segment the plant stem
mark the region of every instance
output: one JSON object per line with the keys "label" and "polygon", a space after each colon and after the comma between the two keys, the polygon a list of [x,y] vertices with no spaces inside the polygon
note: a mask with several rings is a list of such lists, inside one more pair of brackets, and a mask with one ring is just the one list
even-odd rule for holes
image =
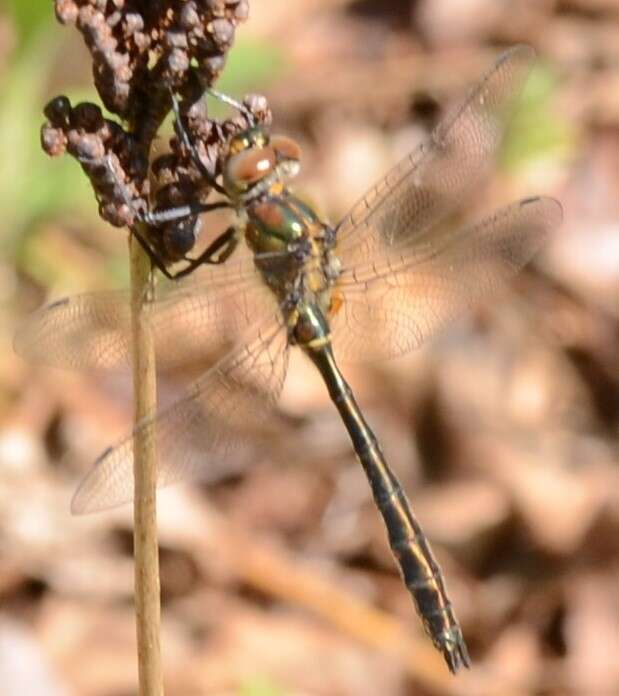
{"label": "plant stem", "polygon": [[[160,646],[160,592],[156,505],[157,468],[154,429],[152,428],[135,436],[134,453],[134,544],[136,621],[138,656],[139,696],[163,696],[163,685]],[[143,308],[150,298],[153,288],[153,277],[150,260],[135,239],[130,237],[130,250],[134,393],[135,412],[134,420],[136,424],[145,416],[155,410],[157,397],[154,343],[148,324],[144,321]]]}

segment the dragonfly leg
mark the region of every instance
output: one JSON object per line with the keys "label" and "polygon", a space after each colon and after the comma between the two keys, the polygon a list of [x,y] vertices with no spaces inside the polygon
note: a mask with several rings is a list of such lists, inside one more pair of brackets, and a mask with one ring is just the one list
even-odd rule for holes
{"label": "dragonfly leg", "polygon": [[185,268],[169,277],[175,279],[179,279],[189,274],[203,264],[222,264],[229,258],[236,248],[238,244],[237,231],[235,226],[230,226],[211,243],[199,256],[194,259],[186,259],[190,262]]}
{"label": "dragonfly leg", "polygon": [[156,211],[151,211],[140,214],[139,220],[151,226],[157,226],[191,216],[209,212],[220,209],[230,208],[234,207],[227,201],[218,201],[211,203],[201,203],[197,202]]}
{"label": "dragonfly leg", "polygon": [[[133,200],[129,197],[125,188],[119,180],[109,156],[106,160],[106,165],[112,176],[116,181],[122,197],[125,203],[135,214],[137,221],[148,226],[157,227],[169,222],[172,222],[200,214],[233,207],[228,201],[219,201],[211,203],[205,203],[195,202],[184,205],[157,211],[142,211],[137,208]],[[133,225],[131,231],[149,257],[154,266],[163,273],[165,277],[172,280],[179,277],[183,277],[203,263],[209,263],[208,257],[203,259],[206,252],[196,259],[191,261],[190,266],[175,274],[168,271],[164,258],[139,230]],[[219,250],[223,244],[223,242],[214,249],[213,253]],[[221,262],[228,258],[233,250],[232,248]],[[211,247],[221,238],[218,237]]]}
{"label": "dragonfly leg", "polygon": [[132,226],[129,232],[133,235],[149,258],[154,266],[168,279],[173,280],[175,276],[168,270],[162,257],[150,244],[146,239],[138,230],[136,226]]}
{"label": "dragonfly leg", "polygon": [[182,121],[178,99],[175,94],[171,91],[172,107],[174,115],[174,128],[177,136],[189,153],[194,164],[203,178],[207,181],[208,185],[221,194],[226,195],[225,190],[216,180],[214,176],[205,165],[184,126]]}
{"label": "dragonfly leg", "polygon": [[205,91],[217,100],[234,108],[238,111],[247,119],[250,124],[255,125],[256,123],[256,118],[249,108],[242,103],[229,96],[210,87],[208,87]]}
{"label": "dragonfly leg", "polygon": [[130,208],[138,222],[141,222],[147,225],[155,226],[201,212],[207,212],[208,210],[223,207],[231,207],[223,202],[208,204],[202,204],[198,203],[181,206],[155,212],[140,210],[133,199],[129,195],[123,183],[119,178],[114,168],[110,154],[105,159],[105,164],[111,176],[114,180],[118,188],[121,197],[126,206]]}

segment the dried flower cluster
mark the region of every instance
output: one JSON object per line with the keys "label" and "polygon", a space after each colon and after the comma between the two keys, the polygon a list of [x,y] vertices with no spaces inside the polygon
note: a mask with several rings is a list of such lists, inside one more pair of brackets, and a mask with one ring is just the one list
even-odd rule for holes
{"label": "dried flower cluster", "polygon": [[144,118],[146,106],[153,106],[153,93],[165,101],[168,85],[179,91],[195,79],[203,88],[213,83],[223,68],[226,54],[233,42],[237,24],[248,16],[248,0],[101,0],[56,0],[56,15],[62,24],[74,24],[82,34],[92,56],[94,80],[101,99],[108,110],[133,123]]}
{"label": "dried flower cluster", "polygon": [[[152,140],[172,105],[172,92],[179,95],[183,126],[207,170],[217,174],[220,157],[231,134],[248,125],[241,115],[222,121],[209,120],[203,93],[216,80],[224,66],[226,55],[233,42],[237,25],[248,16],[248,0],[56,0],[56,13],[60,22],[75,25],[82,34],[92,57],[95,84],[105,108],[121,118],[125,126],[103,116],[100,107],[91,103],[71,104],[65,96],[58,96],[47,105],[41,135],[42,147],[51,157],[67,152],[79,161],[90,180],[98,200],[100,216],[115,226],[133,226],[143,211],[150,210],[152,197],[155,210],[205,199],[210,191],[205,179],[182,141],[175,137],[170,140],[170,152],[153,162],[154,194],[149,179],[149,159]],[[151,230],[152,243],[167,261],[173,261],[183,254],[165,242],[165,225],[155,233]],[[244,103],[259,121],[269,121],[270,113],[264,98],[248,97]],[[183,222],[192,230],[196,223],[193,219]]]}
{"label": "dried flower cluster", "polygon": [[52,157],[67,152],[79,161],[90,180],[100,204],[100,216],[115,226],[133,225],[138,210],[144,209],[149,186],[147,177],[148,165],[147,152],[133,135],[116,122],[103,117],[101,110],[97,105],[85,102],[72,107],[67,97],[59,95],[46,106],[44,113],[48,120],[42,127],[41,137],[43,149]]}

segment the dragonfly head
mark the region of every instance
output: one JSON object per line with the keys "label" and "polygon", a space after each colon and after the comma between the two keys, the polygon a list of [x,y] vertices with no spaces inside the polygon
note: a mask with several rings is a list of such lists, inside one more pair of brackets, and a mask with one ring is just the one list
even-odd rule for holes
{"label": "dragonfly head", "polygon": [[270,136],[264,126],[254,125],[230,139],[223,170],[224,187],[232,199],[237,199],[257,195],[268,190],[272,185],[283,179],[290,178],[298,174],[301,151],[297,143],[291,139],[284,136]]}

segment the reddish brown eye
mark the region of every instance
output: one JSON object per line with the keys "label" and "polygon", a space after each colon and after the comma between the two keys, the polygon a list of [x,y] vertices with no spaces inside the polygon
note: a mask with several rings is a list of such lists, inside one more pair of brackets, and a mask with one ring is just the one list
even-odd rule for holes
{"label": "reddish brown eye", "polygon": [[231,156],[226,164],[227,178],[237,186],[244,187],[258,181],[273,171],[276,164],[276,159],[274,151],[269,147],[265,148],[253,148],[243,151]]}
{"label": "reddish brown eye", "polygon": [[270,145],[276,153],[279,161],[288,160],[299,161],[301,156],[301,150],[298,144],[293,140],[285,136],[273,136],[270,140]]}

